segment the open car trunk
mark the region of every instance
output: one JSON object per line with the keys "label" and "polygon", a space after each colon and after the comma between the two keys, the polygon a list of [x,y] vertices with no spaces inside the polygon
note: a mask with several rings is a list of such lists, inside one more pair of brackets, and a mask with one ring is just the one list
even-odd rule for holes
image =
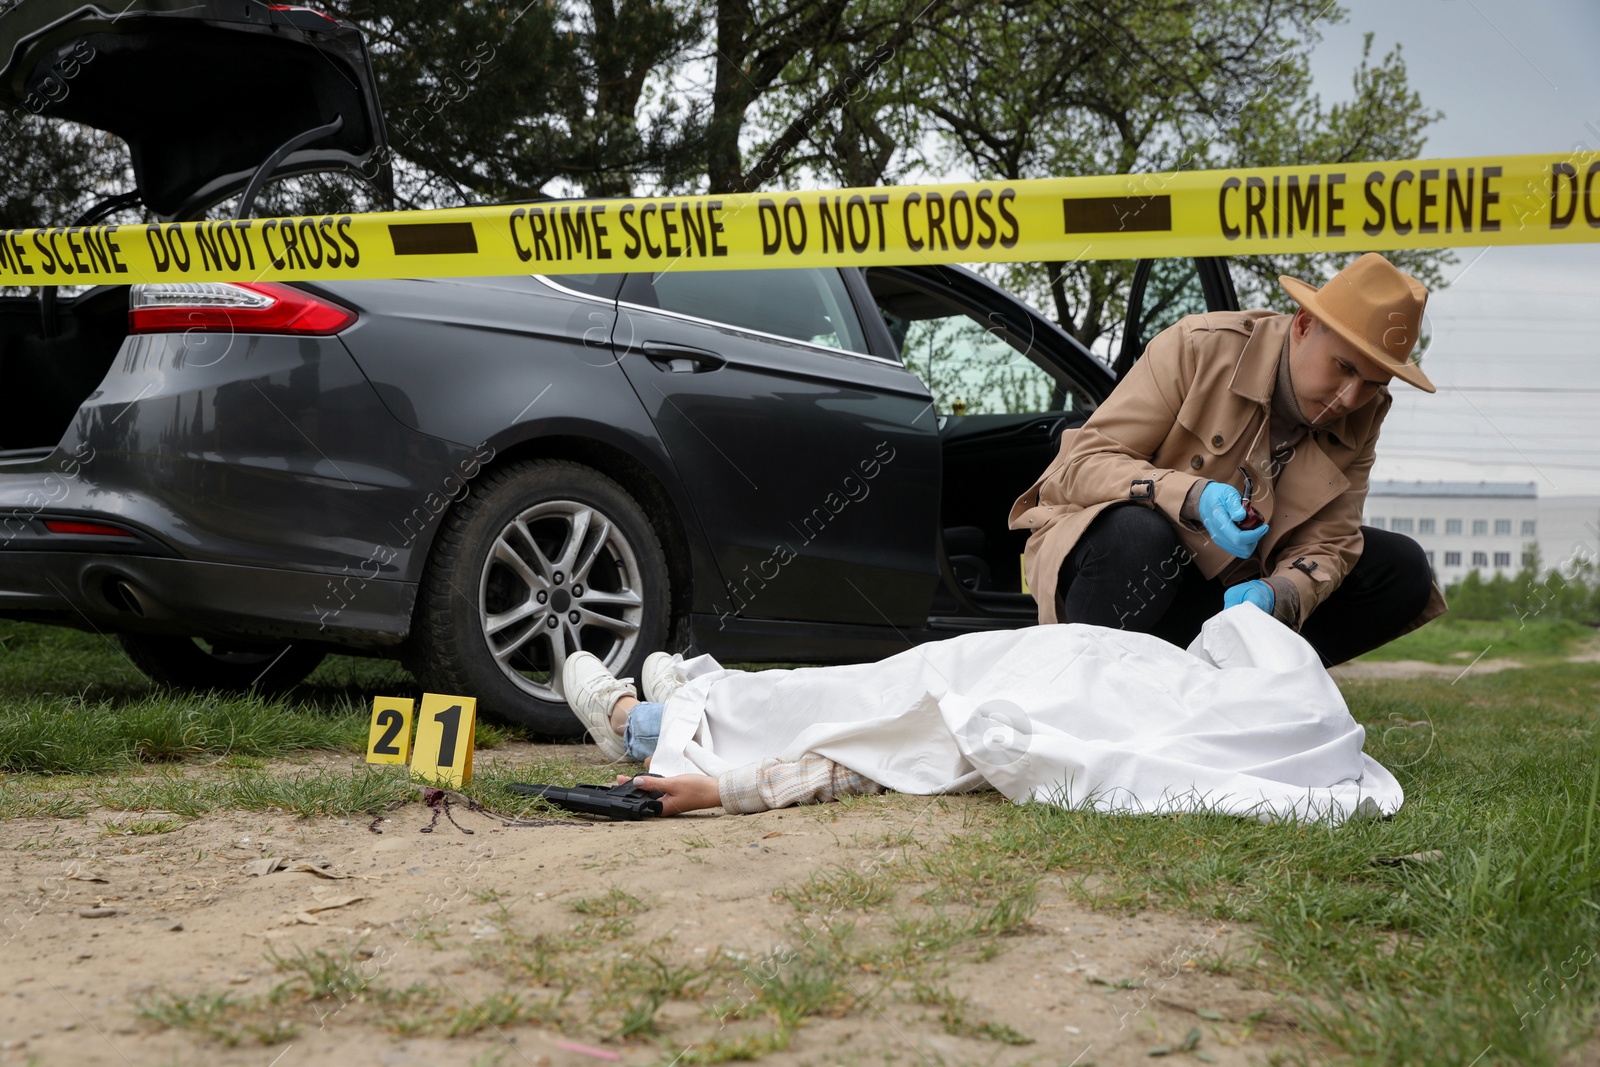
{"label": "open car trunk", "polygon": [[[0,18],[0,105],[114,133],[128,144],[136,186],[132,195],[110,197],[77,221],[81,225],[137,203],[162,219],[190,219],[265,178],[340,169],[375,178],[386,170],[387,146],[370,60],[359,28],[308,8],[246,0],[124,0],[105,8],[75,0],[20,0]],[[128,287],[108,286],[69,296],[0,298],[0,455],[51,449],[59,443],[80,406],[101,383],[127,334]],[[42,217],[32,222],[41,228],[75,221]]]}
{"label": "open car trunk", "polygon": [[[340,169],[379,176],[387,158],[382,117],[365,42],[358,28],[306,8],[244,0],[128,0],[103,9],[74,0],[21,0],[0,19],[0,104],[113,132],[128,144],[138,191],[145,207],[165,219],[189,219],[243,188],[264,163],[282,150],[271,171],[275,176]],[[295,144],[296,137],[321,129],[317,137]],[[41,227],[69,220],[39,219]]]}

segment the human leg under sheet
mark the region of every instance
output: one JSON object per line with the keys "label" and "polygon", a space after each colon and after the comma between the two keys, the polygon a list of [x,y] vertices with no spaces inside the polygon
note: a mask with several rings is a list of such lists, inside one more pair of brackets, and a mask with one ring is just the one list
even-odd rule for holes
{"label": "human leg under sheet", "polygon": [[1365,738],[1311,647],[1292,631],[1248,604],[1217,614],[1187,651],[1147,635],[1080,625],[1054,625],[970,635],[919,646],[878,663],[753,673],[726,670],[706,656],[682,664],[689,682],[666,702],[652,768],[657,774],[719,774],[766,759],[821,756],[889,789],[926,794],[992,786],[1010,797],[1117,811],[1211,810],[1278,818],[1345,817],[1398,810],[1404,795],[1392,775],[1360,750]]}

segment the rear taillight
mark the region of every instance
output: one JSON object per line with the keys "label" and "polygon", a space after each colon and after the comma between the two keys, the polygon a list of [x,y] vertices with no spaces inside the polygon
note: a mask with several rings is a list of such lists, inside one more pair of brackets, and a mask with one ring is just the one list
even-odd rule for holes
{"label": "rear taillight", "polygon": [[290,286],[273,283],[205,283],[139,284],[130,288],[129,321],[131,333],[202,332],[334,335],[356,321],[356,313]]}
{"label": "rear taillight", "polygon": [[132,532],[121,528],[100,523],[57,520],[44,520],[44,524],[49,532],[59,535],[92,536],[105,536],[130,538],[136,536]]}

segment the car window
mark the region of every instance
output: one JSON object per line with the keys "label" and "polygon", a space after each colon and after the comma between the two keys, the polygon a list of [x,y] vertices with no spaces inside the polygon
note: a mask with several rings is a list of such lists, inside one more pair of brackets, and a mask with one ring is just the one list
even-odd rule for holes
{"label": "car window", "polygon": [[922,291],[889,293],[874,285],[881,312],[907,368],[919,377],[932,394],[937,414],[962,415],[1011,414],[1076,410],[1082,399],[1081,390],[1069,381],[1061,381],[1029,357],[1032,344],[1001,325],[944,298]]}
{"label": "car window", "polygon": [[671,271],[653,275],[652,284],[656,305],[664,310],[857,353],[870,354],[863,329],[838,271],[830,268],[805,268],[740,271]]}
{"label": "car window", "polygon": [[1145,286],[1141,294],[1138,320],[1140,337],[1138,348],[1141,352],[1156,335],[1187,315],[1207,313],[1208,307],[1196,262],[1191,257],[1154,260]]}

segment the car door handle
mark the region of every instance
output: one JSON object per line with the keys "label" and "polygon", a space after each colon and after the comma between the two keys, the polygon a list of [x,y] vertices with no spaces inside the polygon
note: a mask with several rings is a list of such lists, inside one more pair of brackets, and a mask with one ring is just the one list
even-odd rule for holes
{"label": "car door handle", "polygon": [[640,347],[645,357],[664,369],[676,372],[696,372],[714,370],[726,365],[726,359],[714,352],[689,346],[666,342],[646,341]]}

